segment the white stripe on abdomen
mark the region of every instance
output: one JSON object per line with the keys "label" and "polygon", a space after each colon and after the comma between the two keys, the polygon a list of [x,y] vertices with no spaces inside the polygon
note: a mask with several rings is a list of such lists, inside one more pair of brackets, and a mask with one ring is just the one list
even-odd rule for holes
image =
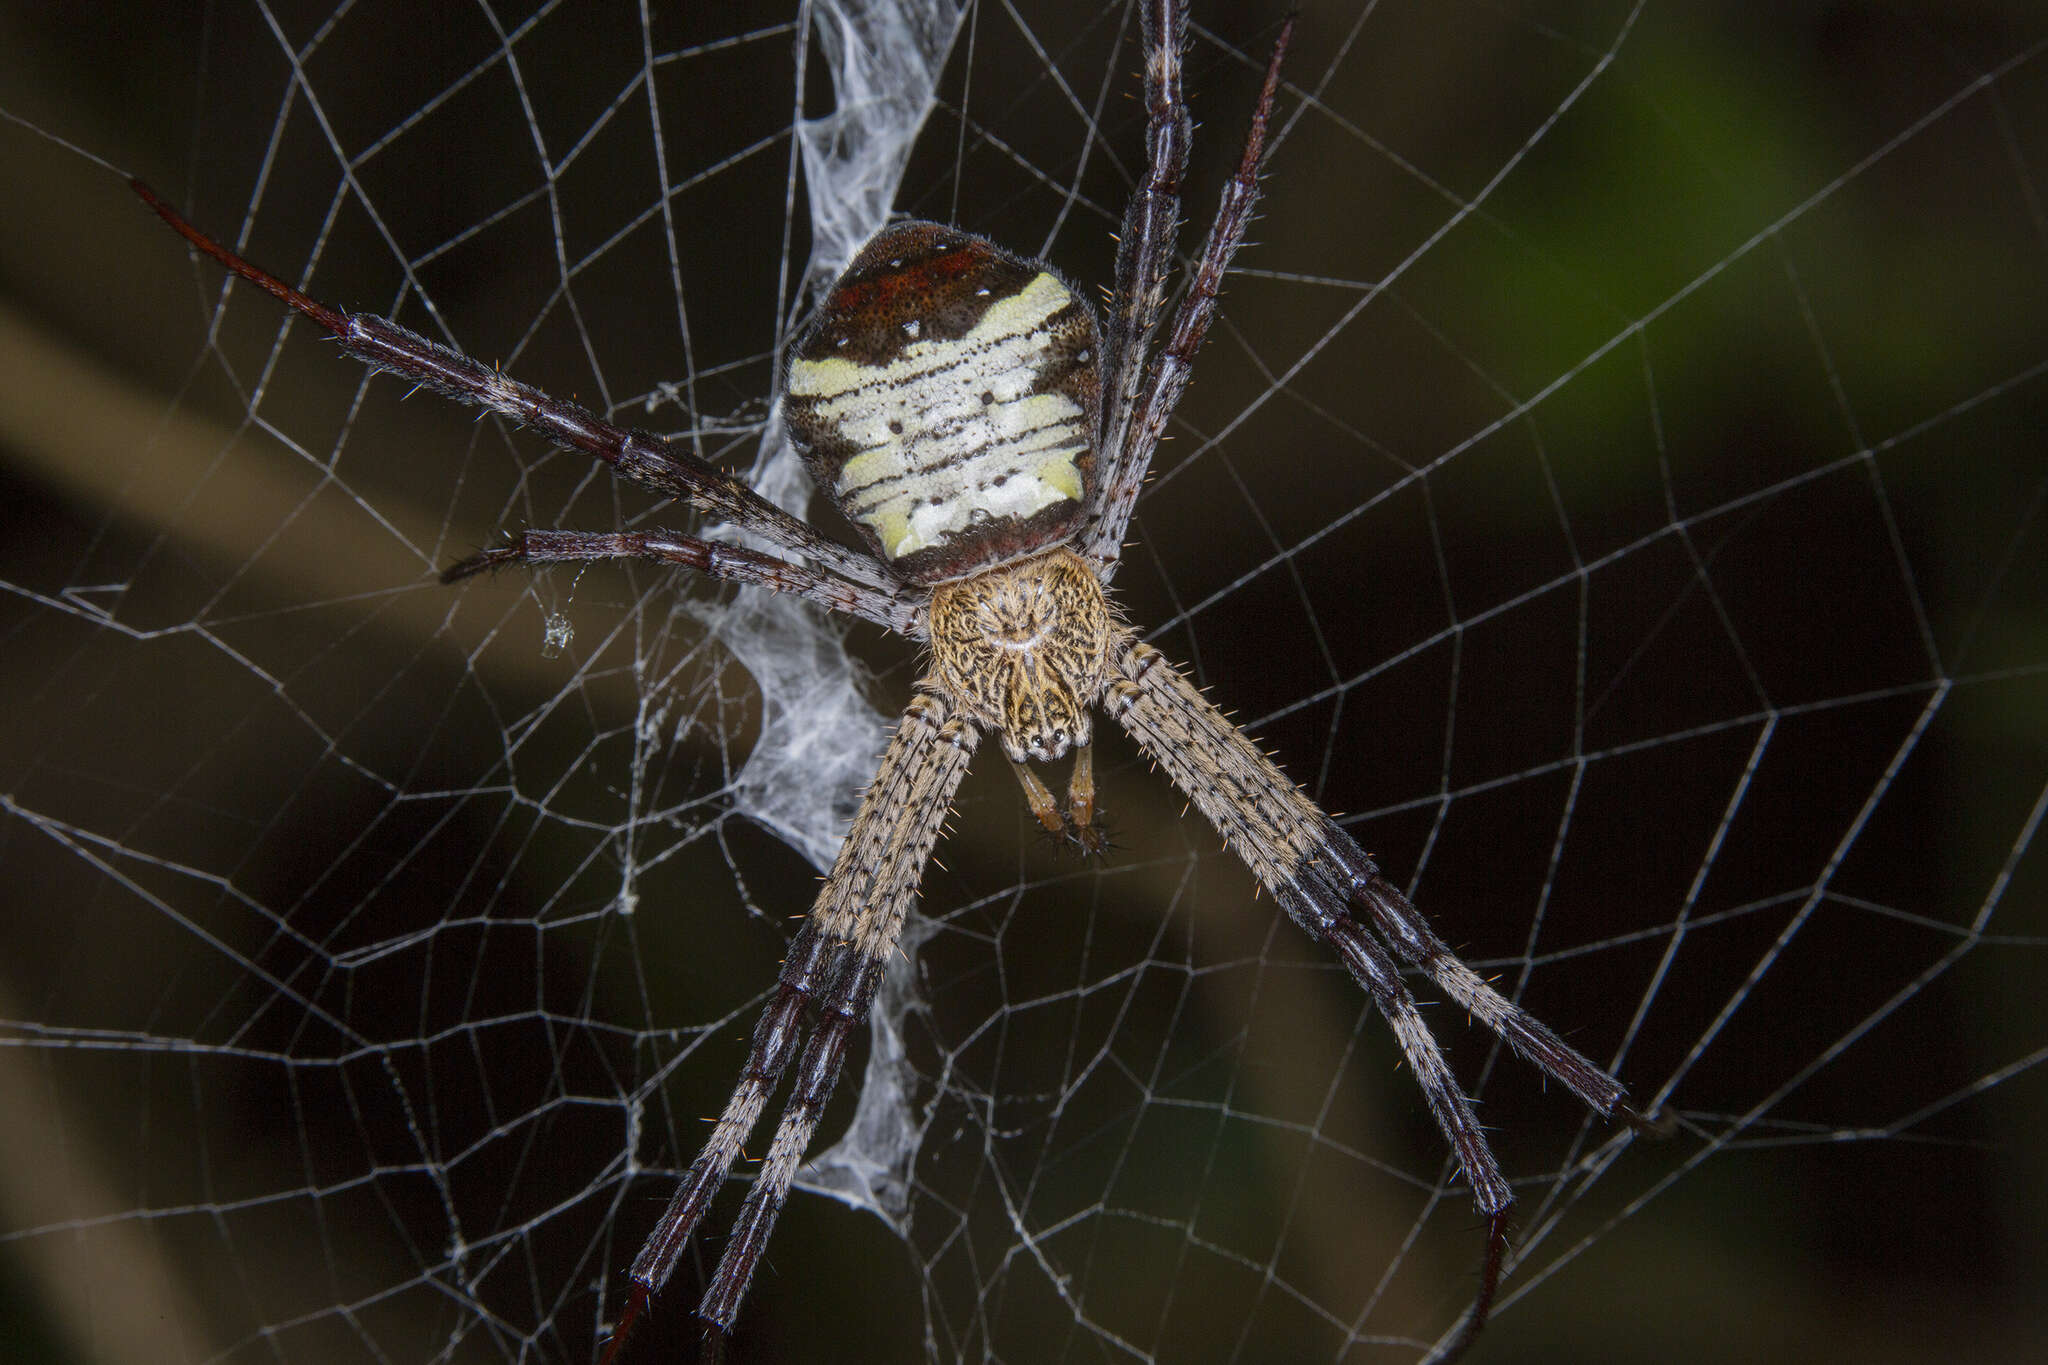
{"label": "white stripe on abdomen", "polygon": [[843,464],[833,493],[850,517],[873,528],[890,558],[902,558],[986,518],[1023,517],[1083,494],[1078,459],[1086,453],[1092,436],[1082,407],[1063,393],[1033,392],[1050,357],[1050,319],[1075,301],[1050,273],[1041,273],[1016,295],[993,304],[975,327],[957,341],[915,340],[889,363],[869,366],[838,358],[796,361],[790,375],[790,394],[815,399],[814,414],[859,451]]}

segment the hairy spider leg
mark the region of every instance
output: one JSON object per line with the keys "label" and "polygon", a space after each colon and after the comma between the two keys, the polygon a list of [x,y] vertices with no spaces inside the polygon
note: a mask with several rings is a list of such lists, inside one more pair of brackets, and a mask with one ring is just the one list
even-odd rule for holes
{"label": "hairy spider leg", "polygon": [[1192,120],[1182,97],[1182,56],[1186,43],[1186,5],[1169,0],[1145,0],[1140,20],[1145,58],[1146,170],[1125,210],[1118,234],[1111,296],[1113,313],[1105,330],[1103,452],[1107,452],[1094,497],[1099,507],[1103,488],[1122,477],[1121,466],[1129,460],[1131,419],[1146,371],[1150,344],[1163,311],[1181,223],[1180,192],[1192,138]]}
{"label": "hairy spider leg", "polygon": [[384,318],[370,314],[346,314],[318,302],[256,267],[196,228],[143,182],[131,179],[131,188],[172,228],[235,275],[252,282],[338,338],[345,355],[464,403],[484,407],[532,428],[557,445],[589,454],[630,478],[664,495],[683,498],[706,514],[735,523],[785,549],[809,557],[825,571],[871,590],[866,602],[873,611],[888,613],[897,582],[880,563],[834,542],[730,476],[652,433],[615,426],[575,403],[558,399]]}
{"label": "hairy spider leg", "polygon": [[740,1081],[709,1138],[632,1265],[630,1295],[602,1355],[606,1365],[617,1358],[641,1315],[661,1292],[795,1053],[807,1005],[815,1004],[820,1017],[803,1049],[784,1115],[697,1313],[707,1326],[706,1351],[716,1351],[730,1330],[802,1157],[842,1068],[850,1036],[867,1015],[889,955],[894,951],[937,838],[978,742],[979,732],[935,693],[919,692],[902,717],[817,900],[790,950],[776,992],[757,1024]]}
{"label": "hairy spider leg", "polygon": [[1471,1107],[1386,948],[1350,909],[1362,904],[1378,933],[1512,1048],[1572,1091],[1596,1113],[1654,1133],[1660,1124],[1626,1105],[1623,1084],[1485,983],[1438,940],[1416,909],[1382,877],[1373,861],[1167,660],[1125,631],[1116,645],[1115,680],[1107,690],[1102,707],[1194,803],[1299,927],[1336,954],[1386,1019],[1488,1225],[1488,1249],[1476,1298],[1458,1335],[1434,1360],[1447,1364],[1462,1355],[1485,1324],[1503,1274],[1512,1194]]}
{"label": "hairy spider leg", "polygon": [[[1388,1020],[1490,1227],[1480,1289],[1462,1327],[1432,1360],[1456,1360],[1484,1327],[1504,1271],[1512,1194],[1386,945],[1594,1110],[1654,1135],[1671,1132],[1672,1120],[1629,1107],[1620,1083],[1492,988],[1454,956],[1371,860],[1156,652],[1117,625],[1108,658],[1073,675],[1074,728],[1039,747],[1021,743],[1017,719],[969,695],[977,679],[928,677],[905,714],[823,891],[794,942],[725,1112],[634,1263],[631,1292],[603,1357],[611,1362],[675,1265],[801,1044],[796,1077],[773,1143],[700,1308],[709,1353],[724,1342],[842,1065],[851,1032],[865,1016],[983,723],[999,731],[1013,764],[1075,750],[1066,817],[1029,769],[1018,766],[1034,815],[1082,838],[1093,833],[1094,787],[1085,708],[1101,704],[1195,803],[1300,926],[1336,953]],[[526,531],[447,570],[447,581],[505,565],[637,557],[792,594],[916,638],[927,638],[929,592],[880,560],[837,544],[715,468],[652,434],[618,427],[375,315],[339,313],[265,273],[195,229],[145,186],[131,181],[138,195],[194,246],[336,336],[351,358],[531,426],[558,445],[587,452],[633,480],[742,527],[814,564],[671,532]],[[1148,0],[1143,11],[1148,169],[1127,210],[1117,258],[1114,312],[1102,339],[1102,402],[1095,469],[1069,550],[1056,550],[1081,576],[1105,585],[1114,573],[1137,494],[1215,311],[1221,282],[1249,224],[1291,18],[1277,40],[1242,154],[1158,354],[1146,358],[1166,303],[1191,126],[1180,91],[1186,0]],[[1046,270],[977,238],[959,248],[991,261]],[[819,1018],[805,1041],[805,1012],[815,1005]]]}
{"label": "hairy spider leg", "polygon": [[[1119,369],[1110,372],[1101,459],[1090,516],[1073,545],[1107,583],[1119,565],[1124,536],[1156,448],[1186,388],[1194,358],[1213,319],[1224,276],[1249,227],[1259,196],[1258,180],[1282,65],[1296,22],[1290,14],[1275,42],[1237,168],[1223,191],[1216,216],[1161,351],[1143,367],[1142,377],[1129,354],[1112,357]],[[1150,174],[1128,213],[1118,258],[1119,290],[1124,286],[1125,248],[1158,254],[1131,266],[1145,282],[1148,294],[1137,318],[1149,334],[1163,300],[1162,281],[1173,251],[1180,176],[1186,157],[1186,133],[1157,102],[1166,99],[1179,108],[1179,51],[1184,42],[1185,4],[1170,4],[1162,17],[1147,9],[1147,26],[1165,22],[1169,39],[1148,66],[1147,101],[1153,112],[1149,141],[1177,160],[1169,178]]]}
{"label": "hairy spider leg", "polygon": [[667,531],[641,532],[590,532],[559,530],[529,530],[512,534],[505,545],[483,551],[446,569],[440,577],[444,585],[515,564],[534,566],[548,563],[583,562],[635,558],[699,572],[718,579],[759,586],[779,593],[802,597],[834,611],[861,618],[914,639],[923,637],[922,615],[914,598],[900,591],[871,588],[833,573],[793,563],[753,549]]}

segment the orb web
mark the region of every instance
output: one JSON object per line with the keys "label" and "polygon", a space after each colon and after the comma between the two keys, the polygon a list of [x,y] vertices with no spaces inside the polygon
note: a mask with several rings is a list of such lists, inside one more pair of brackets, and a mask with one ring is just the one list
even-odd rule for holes
{"label": "orb web", "polygon": [[[835,268],[891,210],[959,223],[1098,285],[1143,149],[1134,16],[1102,6],[843,3],[804,7],[534,6],[241,5],[143,18],[123,52],[31,15],[7,45],[0,130],[21,180],[9,217],[0,856],[16,895],[0,926],[0,1313],[40,1359],[591,1359],[630,1260],[731,1084],[755,1010],[919,661],[907,645],[792,604],[611,564],[439,588],[431,573],[510,529],[671,525],[682,515],[521,434],[363,374],[161,231],[121,185],[140,173],[240,251],[328,303],[382,312],[544,387],[671,436],[798,509],[809,501],[772,415],[783,344]],[[1669,1144],[1622,1143],[1440,1005],[1430,1013],[1521,1197],[1516,1254],[1488,1351],[1618,1359],[1757,1355],[1760,1317],[1790,1350],[2027,1358],[2021,1287],[2041,1277],[2040,1018],[2048,648],[2042,644],[2048,117],[2038,16],[1639,5],[1473,10],[1358,3],[1303,18],[1262,212],[1135,523],[1118,589],[1129,617],[1254,731],[1501,987],[1682,1120]],[[1420,1361],[1465,1306],[1481,1246],[1471,1210],[1378,1018],[1131,751],[1106,738],[1099,772],[1117,850],[1096,866],[1043,846],[999,763],[969,779],[906,953],[740,1318],[747,1358],[1170,1360]],[[1184,248],[1213,210],[1279,13],[1198,4],[1187,78],[1198,128]],[[677,1316],[716,1257],[729,1190],[675,1296]]]}

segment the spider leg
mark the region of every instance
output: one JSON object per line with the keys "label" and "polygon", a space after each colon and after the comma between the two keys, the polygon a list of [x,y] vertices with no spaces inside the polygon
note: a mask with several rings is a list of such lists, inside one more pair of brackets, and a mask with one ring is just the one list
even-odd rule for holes
{"label": "spider leg", "polygon": [[868,586],[829,571],[801,565],[752,549],[671,532],[588,532],[557,530],[529,530],[512,535],[507,544],[480,552],[442,572],[444,584],[512,564],[536,564],[635,558],[684,567],[717,579],[754,585],[811,600],[831,610],[864,619],[915,639],[924,635],[917,607],[899,591]]}
{"label": "spider leg", "polygon": [[[958,718],[943,721],[909,755],[908,790],[895,806],[888,843],[864,904],[838,908],[826,917],[825,933],[846,935],[851,951],[840,963],[835,981],[819,1003],[821,1021],[807,1044],[789,1102],[762,1169],[746,1199],[699,1313],[713,1328],[729,1331],[800,1162],[842,1067],[847,1044],[855,1028],[865,1020],[891,953],[895,950],[956,789],[966,773],[980,734],[970,722]],[[924,697],[932,712],[945,714],[933,698]]]}
{"label": "spider leg", "polygon": [[255,284],[336,337],[349,357],[460,401],[495,411],[535,430],[562,447],[582,451],[613,467],[617,472],[667,496],[683,498],[708,515],[740,525],[776,545],[808,557],[843,577],[885,588],[892,582],[886,570],[870,557],[837,544],[737,480],[653,433],[617,427],[578,405],[516,381],[471,358],[374,314],[346,314],[316,301],[246,261],[192,225],[144,183],[133,179],[130,186],[167,224],[232,273]]}
{"label": "spider leg", "polygon": [[1402,957],[1429,975],[1448,995],[1510,1045],[1514,1051],[1569,1088],[1597,1112],[1654,1136],[1667,1136],[1673,1126],[1669,1116],[1645,1114],[1625,1102],[1625,1089],[1620,1082],[1565,1043],[1553,1030],[1497,992],[1449,949],[1430,927],[1421,912],[1382,875],[1375,862],[1348,836],[1332,824],[1326,833],[1323,855],[1342,873],[1338,883],[1346,900],[1366,911],[1376,929]]}
{"label": "spider leg", "polygon": [[[1488,1252],[1475,1301],[1457,1337],[1434,1360],[1447,1363],[1461,1355],[1484,1324],[1504,1269],[1508,1212],[1514,1199],[1473,1112],[1376,931],[1529,1061],[1573,1090],[1594,1112],[1655,1131],[1655,1125],[1626,1104],[1621,1083],[1483,982],[1437,940],[1413,906],[1383,879],[1373,861],[1157,651],[1122,631],[1102,706],[1195,804],[1300,927],[1333,950],[1386,1018],[1473,1193],[1475,1207],[1488,1220]],[[1352,914],[1353,905],[1363,906],[1367,919]]]}
{"label": "spider leg", "polygon": [[1298,887],[1272,888],[1293,921],[1336,952],[1356,981],[1365,986],[1395,1035],[1437,1124],[1466,1177],[1477,1212],[1487,1220],[1487,1250],[1474,1300],[1452,1342],[1429,1358],[1430,1365],[1451,1365],[1463,1355],[1486,1324],[1500,1282],[1508,1247],[1508,1220],[1515,1199],[1472,1109],[1390,956],[1364,925],[1344,912],[1342,899],[1314,895]]}
{"label": "spider leg", "polygon": [[[1117,299],[1131,301],[1109,324],[1105,347],[1107,400],[1092,514],[1073,546],[1094,565],[1105,582],[1113,574],[1136,499],[1164,430],[1186,387],[1194,357],[1213,318],[1222,280],[1248,229],[1258,198],[1258,180],[1281,67],[1295,24],[1292,15],[1284,22],[1269,62],[1238,167],[1223,192],[1213,224],[1161,351],[1144,367],[1133,362],[1143,354],[1163,300],[1164,276],[1172,256],[1179,182],[1186,160],[1186,113],[1179,96],[1180,51],[1184,41],[1185,1],[1161,2],[1162,14],[1146,11],[1148,38],[1147,103],[1151,113],[1151,170],[1127,213],[1118,255]],[[1166,24],[1167,42],[1151,41],[1154,25]]]}
{"label": "spider leg", "polygon": [[1096,497],[1116,479],[1143,376],[1142,360],[1164,307],[1167,277],[1172,264],[1180,225],[1180,191],[1192,135],[1192,122],[1182,95],[1182,57],[1186,44],[1187,0],[1145,0],[1142,17],[1147,164],[1145,175],[1128,203],[1118,236],[1112,295],[1116,307],[1103,335],[1104,401],[1102,439],[1097,446],[1108,462],[1097,474]]}
{"label": "spider leg", "polygon": [[769,1151],[698,1311],[708,1328],[707,1346],[715,1348],[729,1332],[797,1169],[836,1082],[852,1032],[865,1018],[889,956],[894,949],[947,812],[979,739],[978,731],[933,694],[921,693],[912,700],[886,751],[831,871],[786,960],[775,997],[761,1015],[738,1085],[706,1144],[633,1263],[629,1298],[602,1356],[606,1365],[618,1357],[641,1313],[658,1297],[797,1048],[806,1005],[816,1003],[820,1020],[803,1047],[790,1097]]}

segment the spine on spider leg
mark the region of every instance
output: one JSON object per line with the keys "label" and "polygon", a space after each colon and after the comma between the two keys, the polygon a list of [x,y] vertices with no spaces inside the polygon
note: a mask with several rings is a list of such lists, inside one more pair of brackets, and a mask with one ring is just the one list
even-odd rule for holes
{"label": "spine on spider leg", "polygon": [[1189,798],[1270,891],[1294,885],[1317,847],[1324,821],[1321,811],[1164,656],[1123,630],[1112,648],[1114,680],[1103,695],[1102,708],[1126,730]]}
{"label": "spine on spider leg", "polygon": [[671,1199],[659,1223],[635,1259],[630,1276],[642,1297],[659,1293],[686,1244],[730,1170],[800,1040],[804,1010],[844,951],[806,922],[786,957],[775,996],[757,1021],[739,1083],[705,1145]]}
{"label": "spine on spider leg", "polygon": [[1335,952],[1388,1022],[1472,1190],[1477,1208],[1497,1225],[1512,1202],[1512,1192],[1488,1148],[1468,1098],[1461,1091],[1388,952],[1354,916],[1316,853],[1334,827],[1314,804],[1159,653],[1125,633],[1116,651],[1118,678],[1106,692],[1103,706],[1196,804],[1299,927]]}
{"label": "spine on spider leg", "polygon": [[[555,398],[377,314],[347,314],[345,330],[338,334],[344,353],[360,362],[411,381],[455,401],[497,411],[539,431],[557,443],[583,451],[617,467],[635,434],[615,427],[579,404]],[[680,487],[663,491],[685,492]]]}
{"label": "spine on spider leg", "polygon": [[730,1331],[800,1164],[840,1076],[851,1037],[871,1007],[885,966],[881,961],[853,955],[842,967],[846,985],[829,989],[821,1006],[822,1018],[811,1035],[797,1068],[784,1116],[734,1225],[717,1269],[698,1309],[699,1317],[721,1331]]}
{"label": "spine on spider leg", "polygon": [[[1121,350],[1105,373],[1115,377],[1118,387],[1105,410],[1103,491],[1093,520],[1080,537],[1076,548],[1096,563],[1107,580],[1121,554],[1123,536],[1152,455],[1187,384],[1193,360],[1214,315],[1222,280],[1244,237],[1259,198],[1258,181],[1282,65],[1293,32],[1294,16],[1288,17],[1276,41],[1236,172],[1227,184],[1194,273],[1172,321],[1168,339],[1148,365],[1135,364],[1131,355]],[[1174,190],[1162,207],[1147,192],[1135,196],[1126,222],[1127,234],[1136,224],[1153,233],[1158,215],[1177,211],[1179,165],[1173,171]],[[1145,346],[1160,306],[1148,292],[1132,315],[1139,322],[1107,328],[1111,339],[1136,330],[1142,334],[1127,344]],[[1121,243],[1118,270],[1119,297],[1129,303],[1128,291],[1144,267],[1142,262],[1127,266]],[[1170,261],[1172,221],[1168,221],[1160,270]],[[1172,102],[1178,104],[1178,57],[1173,60]],[[1162,249],[1156,234],[1140,244],[1145,251]],[[1177,23],[1183,5],[1171,7]],[[1155,96],[1148,81],[1148,103]],[[1154,109],[1155,128],[1162,113]],[[1185,158],[1184,136],[1179,157]]]}
{"label": "spine on spider leg", "polygon": [[861,584],[888,586],[888,575],[868,558],[831,541],[744,484],[650,432],[616,426],[578,404],[556,398],[375,314],[352,314],[339,334],[344,352],[360,362],[416,382],[454,400],[502,413],[566,448],[581,451],[610,465],[617,473],[665,495],[686,500],[705,514],[740,524]]}
{"label": "spine on spider leg", "polygon": [[1391,1027],[1440,1130],[1445,1134],[1470,1187],[1477,1210],[1490,1219],[1504,1214],[1513,1203],[1513,1192],[1486,1144],[1475,1113],[1424,1022],[1415,999],[1402,982],[1392,958],[1362,925],[1342,912],[1341,902],[1334,906],[1297,883],[1275,888],[1275,895],[1292,921],[1336,952],[1354,979],[1366,987],[1382,1017]]}
{"label": "spine on spider leg", "polygon": [[802,1037],[803,1012],[845,954],[844,945],[829,940],[809,918],[792,943],[779,978],[776,994],[757,1022],[741,1077],[708,1139],[633,1262],[629,1275],[632,1288],[601,1357],[603,1365],[612,1365],[632,1335],[638,1320],[664,1289],[693,1234],[725,1180]]}
{"label": "spine on spider leg", "polygon": [[619,473],[672,496],[690,498],[721,514],[731,514],[745,489],[715,471],[687,469],[669,444],[651,433],[616,426],[576,402],[559,399],[378,315],[352,313],[340,338],[344,352],[360,362],[410,380],[455,401],[501,413],[538,432],[559,445],[584,452],[614,467]]}
{"label": "spine on spider leg", "polygon": [[1128,349],[1145,347],[1164,303],[1167,271],[1172,261],[1180,222],[1178,202],[1192,136],[1192,121],[1182,100],[1181,57],[1185,42],[1185,0],[1149,0],[1143,11],[1142,24],[1148,58],[1145,77],[1147,173],[1128,205],[1118,235],[1113,294],[1121,310],[1104,335],[1104,375],[1118,380],[1118,389],[1107,397],[1106,448],[1119,451],[1144,369],[1129,362]]}
{"label": "spine on spider leg", "polygon": [[[630,1269],[633,1289],[603,1354],[604,1365],[617,1359],[640,1317],[663,1290],[715,1195],[724,1183],[803,1036],[804,1012],[813,1001],[827,1002],[827,1018],[804,1048],[797,1093],[818,1089],[811,1076],[821,1049],[819,1037],[835,1028],[830,1002],[864,962],[845,929],[852,916],[846,905],[871,885],[861,870],[886,862],[887,830],[875,812],[896,802],[919,753],[930,745],[947,713],[942,703],[921,693],[908,709],[828,877],[785,959],[776,993],[757,1023],[740,1079],[712,1133]],[[730,1301],[719,1320],[701,1306],[698,1312],[722,1332],[730,1326],[753,1266],[749,1259],[735,1286],[727,1273],[712,1288]],[[756,1258],[773,1222],[773,1210],[760,1220],[760,1179],[741,1214],[744,1225],[752,1208],[759,1232],[745,1242]],[[790,1124],[786,1115],[776,1141]],[[844,1038],[833,1055],[843,1055]]]}
{"label": "spine on spider leg", "polygon": [[886,588],[893,586],[888,572],[868,557],[835,543],[735,479],[651,433],[617,427],[575,403],[557,400],[376,314],[345,314],[313,299],[247,261],[196,228],[148,186],[134,179],[130,187],[153,211],[197,249],[334,335],[351,358],[429,388],[453,400],[494,410],[535,428],[560,445],[583,451],[660,493],[686,499],[703,512],[739,524],[856,582]]}
{"label": "spine on spider leg", "polygon": [[1523,1057],[1560,1081],[1603,1117],[1618,1117],[1640,1125],[1641,1116],[1625,1103],[1626,1089],[1615,1077],[1563,1041],[1552,1029],[1500,994],[1452,952],[1432,930],[1424,914],[1384,877],[1377,865],[1351,837],[1324,816],[1322,844],[1312,874],[1327,886],[1335,903],[1359,909],[1403,958],[1426,973],[1452,998]]}
{"label": "spine on spider leg", "polygon": [[[852,1032],[867,1019],[889,957],[895,948],[953,796],[966,771],[979,735],[969,721],[949,717],[943,701],[923,695],[908,711],[884,762],[884,778],[901,772],[908,780],[891,795],[866,799],[857,822],[887,828],[889,836],[851,919],[843,925],[849,932],[831,981],[818,997],[819,1021],[804,1049],[781,1122],[699,1309],[699,1316],[721,1333],[730,1330],[798,1168],[838,1079]],[[851,882],[857,868],[835,865],[834,883]],[[832,935],[835,926],[821,914],[821,931]]]}

